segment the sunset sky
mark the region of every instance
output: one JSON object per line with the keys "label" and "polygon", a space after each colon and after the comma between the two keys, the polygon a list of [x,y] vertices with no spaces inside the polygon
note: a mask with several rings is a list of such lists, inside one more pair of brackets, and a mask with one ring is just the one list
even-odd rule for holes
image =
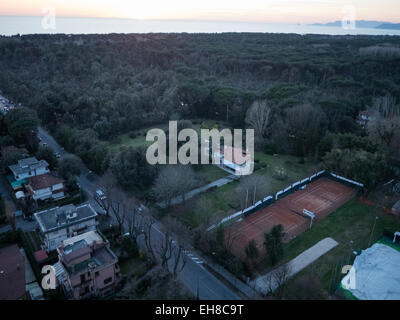
{"label": "sunset sky", "polygon": [[343,15],[342,8],[347,5],[352,5],[356,8],[357,20],[383,20],[393,22],[400,22],[400,0],[245,0],[203,0],[199,1],[183,0],[83,0],[0,0],[0,15],[35,16],[42,16],[44,7],[49,6],[55,7],[57,16],[96,17],[105,17],[143,19],[180,19],[203,20],[242,21],[299,23],[324,22],[342,20]]}

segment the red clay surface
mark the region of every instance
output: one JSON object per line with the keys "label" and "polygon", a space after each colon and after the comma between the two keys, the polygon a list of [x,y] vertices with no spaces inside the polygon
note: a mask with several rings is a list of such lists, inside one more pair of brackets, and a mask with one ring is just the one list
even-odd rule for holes
{"label": "red clay surface", "polygon": [[303,209],[307,209],[315,214],[317,220],[322,219],[348,201],[356,194],[356,190],[350,187],[326,178],[321,178],[310,184],[303,190],[299,190],[280,199],[273,204],[245,218],[240,222],[235,223],[227,228],[225,232],[225,238],[226,244],[233,254],[239,257],[245,258],[245,248],[251,240],[255,240],[260,253],[264,252],[263,246],[264,238],[264,233],[268,232],[276,225],[280,224],[284,227],[285,236],[284,241],[287,242],[306,230],[310,224],[310,219],[302,215]]}

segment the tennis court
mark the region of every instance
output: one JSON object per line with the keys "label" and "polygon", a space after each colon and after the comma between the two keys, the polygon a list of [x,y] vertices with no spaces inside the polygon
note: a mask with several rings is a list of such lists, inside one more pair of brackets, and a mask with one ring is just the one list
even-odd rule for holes
{"label": "tennis court", "polygon": [[260,253],[264,252],[263,248],[264,234],[268,232],[276,225],[282,224],[285,234],[284,242],[288,242],[295,237],[309,228],[311,220],[302,213],[304,208],[314,213],[317,220],[325,217],[348,201],[356,194],[356,190],[340,183],[326,178],[322,178],[311,183],[304,188],[279,199],[274,203],[245,218],[241,221],[237,222],[230,226],[225,230],[225,241],[228,248],[235,256],[245,258],[245,248],[251,240],[255,240]]}

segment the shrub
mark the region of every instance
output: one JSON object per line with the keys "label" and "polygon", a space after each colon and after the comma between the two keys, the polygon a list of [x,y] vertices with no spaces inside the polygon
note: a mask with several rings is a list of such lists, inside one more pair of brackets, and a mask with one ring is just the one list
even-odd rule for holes
{"label": "shrub", "polygon": [[276,167],[274,170],[273,175],[274,178],[278,180],[282,181],[286,180],[288,176],[284,168],[280,167]]}
{"label": "shrub", "polygon": [[129,134],[129,138],[134,139],[137,137],[136,133],[132,132],[130,133]]}

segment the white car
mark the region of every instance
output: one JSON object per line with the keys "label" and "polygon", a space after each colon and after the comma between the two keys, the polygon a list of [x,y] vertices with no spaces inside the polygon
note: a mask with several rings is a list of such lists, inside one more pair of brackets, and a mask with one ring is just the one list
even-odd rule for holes
{"label": "white car", "polygon": [[97,189],[99,190],[96,190],[95,195],[96,198],[102,201],[106,200],[107,198],[103,191],[101,189]]}

